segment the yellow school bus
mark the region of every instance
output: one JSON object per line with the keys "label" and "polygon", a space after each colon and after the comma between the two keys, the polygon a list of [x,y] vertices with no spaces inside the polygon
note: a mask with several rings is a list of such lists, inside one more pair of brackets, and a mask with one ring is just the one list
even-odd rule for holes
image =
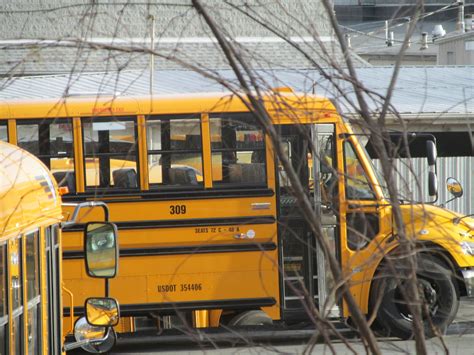
{"label": "yellow school bus", "polygon": [[[63,217],[59,192],[54,178],[44,165],[34,156],[16,146],[0,141],[0,322],[0,354],[64,354],[64,339],[62,330],[61,237],[61,224]],[[83,320],[81,329],[76,325],[76,331],[83,330],[82,334],[90,339],[81,343],[73,342],[67,345],[70,349],[84,345],[100,348],[107,337],[104,337],[106,327],[116,323],[112,316],[97,324],[98,320],[92,319],[91,324],[97,327],[85,326]],[[107,298],[90,298],[86,304],[86,310],[92,311],[97,304],[107,303],[113,316],[118,317],[118,306],[114,300]],[[97,237],[97,233],[89,232],[87,238]],[[94,328],[98,333],[94,338],[90,333]],[[102,228],[106,228],[110,225],[101,223]],[[109,239],[114,240],[115,236],[111,234]],[[97,257],[103,253],[97,252]]]}
{"label": "yellow school bus", "polygon": [[[0,103],[4,138],[36,155],[51,169],[59,184],[70,188],[64,200],[68,202],[103,200],[109,204],[112,218],[120,231],[120,274],[110,282],[110,294],[120,302],[122,317],[116,331],[131,332],[152,327],[165,328],[176,326],[214,327],[265,324],[280,321],[290,324],[310,319],[309,310],[316,306],[324,315],[349,318],[351,314],[338,295],[322,252],[300,210],[285,170],[279,162],[269,137],[252,112],[235,95],[211,94],[143,97],[77,97],[64,100],[16,101]],[[388,195],[364,148],[329,99],[321,97],[279,92],[265,97],[265,103],[284,150],[313,204],[314,211],[350,285],[352,294],[364,314],[377,313],[377,322],[392,334],[401,337],[411,337],[411,316],[408,308],[399,298],[404,284],[388,274],[394,262],[399,275],[405,275],[403,256],[396,258],[399,242]],[[474,296],[473,220],[432,204],[403,203],[401,209],[409,238],[415,241],[419,252],[417,264],[421,288],[429,301],[431,317],[424,317],[427,334],[432,335],[430,323],[443,331],[455,317],[460,296]],[[81,305],[100,285],[99,281],[85,277],[82,266],[82,241],[76,227],[63,234],[63,268],[66,287],[74,293],[74,303],[63,298],[64,314],[81,311]],[[430,146],[430,182],[435,195],[434,150]],[[77,217],[84,222],[98,217],[97,211]],[[63,213],[72,213],[66,206]]]}

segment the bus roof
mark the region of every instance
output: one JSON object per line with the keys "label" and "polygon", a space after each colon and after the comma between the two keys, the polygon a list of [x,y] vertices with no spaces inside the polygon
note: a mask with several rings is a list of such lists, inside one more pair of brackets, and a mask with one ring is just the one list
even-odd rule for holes
{"label": "bus roof", "polygon": [[61,206],[61,201],[54,178],[45,166],[36,157],[16,146],[0,141],[0,240],[22,233],[27,232],[44,223],[56,223],[62,219]]}
{"label": "bus roof", "polygon": [[[249,111],[243,102],[235,94],[221,93],[181,94],[129,97],[101,96],[88,95],[51,99],[40,99],[28,100],[24,99],[0,100],[0,117],[17,119],[73,117],[124,116],[138,115],[183,114],[237,112]],[[304,116],[309,113],[319,115],[336,114],[335,107],[328,98],[291,92],[283,90],[269,93],[264,97],[267,108],[275,116],[286,116],[290,113],[296,113],[300,116]]]}

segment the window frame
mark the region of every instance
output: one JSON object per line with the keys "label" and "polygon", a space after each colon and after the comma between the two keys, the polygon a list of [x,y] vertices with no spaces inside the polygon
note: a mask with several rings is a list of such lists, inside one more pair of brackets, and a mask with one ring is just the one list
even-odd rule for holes
{"label": "window frame", "polygon": [[9,142],[9,134],[8,121],[6,120],[1,120],[0,123],[0,127],[5,127],[6,129],[6,140],[2,140],[0,135],[0,141]]}
{"label": "window frame", "polygon": [[[26,339],[28,342],[28,353],[31,353],[30,343],[29,340],[32,334],[36,331],[35,346],[36,351],[41,348],[42,342],[42,329],[41,322],[42,306],[41,302],[42,298],[41,287],[41,266],[40,233],[38,229],[24,234],[25,252],[25,262],[24,281],[26,285],[26,300],[23,302],[27,309],[27,318],[25,321],[29,325],[30,319],[35,316],[34,323],[35,327],[34,331],[32,327],[27,327],[28,331],[32,331],[32,333],[28,333]],[[34,281],[37,287],[37,293],[33,294],[31,298],[28,285],[31,281],[28,276],[28,243],[29,239],[33,239],[33,251],[36,252],[33,262],[35,269],[35,279]],[[35,315],[33,315],[33,310],[35,310]]]}
{"label": "window frame", "polygon": [[[190,114],[171,114],[149,115],[145,115],[146,147],[146,155],[147,177],[150,191],[171,190],[200,190],[204,189],[204,153],[203,148],[205,142],[203,142],[202,121],[202,115],[199,113],[194,113]],[[150,182],[150,155],[158,155],[162,156],[169,153],[170,157],[183,154],[196,154],[200,156],[201,164],[201,169],[200,173],[203,179],[203,181],[198,183],[197,185],[188,184],[184,185],[172,184],[163,184],[163,175],[161,183]],[[190,149],[163,149],[149,149],[148,144],[149,134],[148,132],[149,122],[168,122],[169,126],[170,138],[171,136],[171,125],[173,121],[178,121],[181,120],[196,120],[197,126],[199,130],[200,144],[200,148]]]}
{"label": "window frame", "polygon": [[[225,189],[246,188],[268,188],[268,164],[266,151],[267,149],[266,138],[266,134],[264,129],[258,121],[253,113],[249,112],[222,112],[220,113],[213,113],[209,114],[210,157],[211,171],[213,171],[212,161],[214,153],[235,152],[236,157],[238,152],[262,152],[261,156],[263,157],[263,180],[261,183],[243,182],[227,182],[215,180],[212,173],[211,176],[213,188],[221,190]],[[222,143],[222,147],[218,148],[213,147],[212,134],[212,123],[214,119],[221,119],[221,122],[226,121],[239,121],[251,126],[253,125],[256,129],[260,131],[262,136],[261,147],[247,148],[238,147],[224,148]],[[222,129],[223,125],[221,125],[220,137],[222,142]]]}
{"label": "window frame", "polygon": [[[356,201],[356,200],[367,201],[372,201],[377,200],[377,195],[371,180],[370,179],[365,166],[363,164],[353,143],[348,140],[343,140],[343,161],[344,181],[345,197],[347,200],[351,200]],[[350,196],[348,194],[348,180],[356,180],[348,174],[347,167],[348,167],[347,160],[347,151],[346,144],[350,146],[359,165],[363,170],[365,179],[367,183],[368,187],[365,191],[372,194],[371,198],[366,197]]]}
{"label": "window frame", "polygon": [[[24,280],[23,257],[24,259],[23,247],[24,233],[9,239],[7,257],[8,255],[8,263],[10,266],[8,281],[9,279],[10,293],[11,298],[10,300],[12,312],[10,316],[11,323],[10,328],[12,329],[18,327],[18,333],[13,332],[12,336],[13,340],[13,344],[9,343],[9,347],[24,352],[24,341],[25,337],[24,334],[25,310],[24,303],[25,305],[24,292]],[[13,243],[17,243],[17,252],[19,275],[18,297],[14,305],[13,303],[15,298],[12,283],[13,278],[11,270],[12,260],[12,252],[11,248]]]}
{"label": "window frame", "polygon": [[0,294],[0,297],[4,297],[3,307],[4,307],[3,311],[0,315],[0,329],[3,328],[4,334],[3,332],[4,337],[3,338],[4,344],[0,344],[4,349],[0,348],[0,350],[7,351],[9,348],[9,292],[9,288],[7,287],[9,278],[9,269],[7,261],[9,256],[7,252],[8,250],[8,245],[7,241],[0,243],[0,253],[2,256],[0,260],[2,271],[3,278],[0,281],[3,282],[3,294]]}
{"label": "window frame", "polygon": [[[140,189],[140,167],[138,133],[138,117],[135,115],[129,115],[125,116],[84,116],[80,118],[81,125],[82,150],[83,154],[82,158],[84,189],[85,193],[89,193],[99,191],[105,194],[122,194],[131,191],[136,194]],[[109,148],[109,152],[99,153],[95,152],[92,154],[86,150],[86,143],[96,143],[100,144],[100,139],[98,135],[97,142],[92,141],[86,142],[85,135],[85,124],[89,123],[92,124],[102,122],[133,122],[133,127],[134,141],[132,145],[133,149],[125,152],[110,152],[110,145]],[[122,188],[116,187],[115,184],[110,184],[113,180],[110,176],[112,172],[110,165],[110,160],[114,157],[120,157],[125,156],[134,156],[136,165],[135,169],[137,185],[136,187]],[[109,159],[108,174],[109,183],[108,186],[100,186],[102,178],[100,174],[100,161],[98,166],[99,176],[99,185],[97,186],[87,184],[87,158],[98,158],[100,157],[104,157]],[[110,132],[109,134],[109,143],[110,141]]]}
{"label": "window frame", "polygon": [[[21,148],[26,150],[34,155],[46,165],[49,170],[53,170],[51,165],[53,159],[72,159],[72,169],[63,171],[73,173],[74,189],[67,193],[74,193],[76,189],[75,183],[77,175],[75,169],[75,143],[74,138],[73,117],[63,117],[65,118],[49,119],[17,119],[15,123],[16,127],[17,145]],[[53,124],[69,124],[71,131],[71,147],[70,151],[62,154],[51,154],[51,146],[49,149],[49,154],[42,154],[40,139],[41,139],[40,126],[46,124],[50,125]],[[29,125],[38,125],[38,155],[25,148],[20,145],[19,136],[19,127]],[[60,183],[62,181],[57,181],[58,186],[68,186]],[[51,142],[50,136],[48,138],[49,142]],[[56,172],[52,171],[54,175]]]}
{"label": "window frame", "polygon": [[[21,148],[26,150],[37,157],[39,159],[51,170],[51,158],[74,158],[74,144],[73,125],[73,121],[71,117],[66,117],[59,119],[16,119],[17,139],[17,145]],[[40,147],[40,133],[39,126],[47,124],[49,125],[54,124],[64,124],[66,123],[70,123],[71,131],[71,156],[66,155],[69,153],[57,154],[42,154]],[[28,125],[38,125],[38,153],[37,155],[25,148],[20,146],[19,135],[19,127]],[[45,159],[49,159],[49,162],[45,162]]]}

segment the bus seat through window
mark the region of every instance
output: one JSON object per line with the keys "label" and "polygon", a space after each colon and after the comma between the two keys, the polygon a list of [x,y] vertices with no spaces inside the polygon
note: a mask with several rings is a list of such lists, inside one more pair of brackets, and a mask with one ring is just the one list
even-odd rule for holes
{"label": "bus seat through window", "polygon": [[235,183],[262,184],[265,182],[265,163],[250,163],[246,164],[229,164],[229,179],[231,183]]}
{"label": "bus seat through window", "polygon": [[196,134],[189,134],[185,136],[185,145],[184,149],[199,149],[201,146],[201,136]]}
{"label": "bus seat through window", "polygon": [[53,175],[56,180],[59,187],[63,187],[64,186],[68,188],[70,194],[71,193],[75,192],[75,181],[74,172],[72,171],[58,171],[53,173]]}
{"label": "bus seat through window", "polygon": [[251,158],[251,162],[254,163],[265,163],[265,151],[263,150],[260,150],[252,152]]}
{"label": "bus seat through window", "polygon": [[175,185],[198,185],[198,182],[196,172],[193,168],[189,167],[174,167],[169,169],[169,176],[170,184]]}
{"label": "bus seat through window", "polygon": [[133,169],[127,168],[129,169],[120,169],[113,171],[113,174],[114,186],[118,188],[136,188],[138,187],[137,180],[137,175],[135,170]]}

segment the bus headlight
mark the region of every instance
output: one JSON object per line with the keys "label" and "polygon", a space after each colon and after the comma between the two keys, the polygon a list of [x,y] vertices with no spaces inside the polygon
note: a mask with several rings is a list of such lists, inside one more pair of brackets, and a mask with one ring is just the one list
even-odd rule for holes
{"label": "bus headlight", "polygon": [[460,243],[461,248],[466,255],[474,256],[474,242],[467,242],[465,241]]}
{"label": "bus headlight", "polygon": [[470,231],[474,231],[474,219],[470,218],[469,219],[465,221],[465,223],[469,229]]}

